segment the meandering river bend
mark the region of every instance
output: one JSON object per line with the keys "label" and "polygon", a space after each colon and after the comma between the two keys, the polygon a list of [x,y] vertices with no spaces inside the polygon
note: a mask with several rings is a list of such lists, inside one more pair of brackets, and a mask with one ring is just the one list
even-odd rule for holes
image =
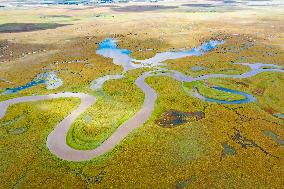
{"label": "meandering river bend", "polygon": [[[67,134],[72,124],[80,114],[86,111],[91,106],[95,104],[96,98],[90,94],[68,92],[55,94],[34,96],[28,96],[11,99],[0,102],[0,119],[4,117],[9,106],[17,103],[28,102],[61,98],[80,98],[81,102],[79,106],[60,122],[50,134],[48,135],[46,143],[51,153],[62,159],[70,161],[82,161],[89,160],[104,154],[110,151],[134,130],[144,125],[153,112],[155,103],[158,96],[155,90],[148,85],[145,81],[146,77],[169,76],[181,82],[190,82],[209,79],[210,78],[248,78],[264,72],[284,72],[282,67],[275,65],[258,63],[254,64],[240,63],[242,65],[249,66],[251,70],[245,73],[239,75],[209,74],[197,77],[186,76],[178,71],[172,70],[165,70],[159,68],[160,60],[172,59],[204,53],[213,46],[214,48],[220,43],[212,42],[208,45],[204,45],[196,49],[189,51],[184,51],[180,53],[166,53],[164,58],[161,54],[154,57],[153,59],[155,63],[153,67],[158,69],[157,70],[146,72],[137,78],[135,84],[144,92],[144,102],[140,110],[135,115],[120,126],[118,128],[114,133],[97,148],[92,150],[76,150],[67,145],[66,140]],[[126,50],[121,50],[117,48],[115,44],[111,43],[113,49],[118,56],[111,54],[111,49],[105,49],[99,52],[107,57],[110,53],[113,59],[115,59],[117,64],[120,62],[119,57],[123,56],[125,70],[134,69],[132,59],[125,57],[131,53]],[[248,103],[256,100],[253,96],[245,93],[224,88],[221,89],[224,91],[240,94],[247,98],[246,99],[240,103]],[[149,59],[139,66],[134,66],[138,68],[145,66],[149,68]],[[105,82],[105,78],[98,82],[98,89]],[[110,79],[119,79],[123,78],[122,76],[114,77],[109,76]],[[239,104],[240,101],[232,101],[228,104]],[[200,97],[201,100],[207,100],[203,98],[197,95],[193,95],[193,97]],[[212,102],[219,103],[219,101],[210,101]],[[103,47],[108,47],[107,45]]]}

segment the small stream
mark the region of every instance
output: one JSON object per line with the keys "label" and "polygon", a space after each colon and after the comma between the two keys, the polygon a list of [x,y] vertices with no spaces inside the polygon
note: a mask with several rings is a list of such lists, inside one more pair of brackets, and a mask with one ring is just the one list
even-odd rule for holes
{"label": "small stream", "polygon": [[208,102],[213,102],[221,104],[240,104],[249,103],[257,100],[256,99],[256,98],[250,94],[243,92],[226,88],[222,87],[215,86],[211,88],[218,90],[234,94],[236,94],[244,96],[244,98],[239,100],[221,100],[207,97],[200,94],[197,88],[194,88],[191,92],[190,94],[195,97]]}
{"label": "small stream", "polygon": [[6,95],[13,94],[17,93],[26,89],[28,89],[38,85],[44,84],[46,85],[46,89],[50,90],[59,88],[62,84],[63,86],[63,81],[57,76],[55,72],[46,72],[48,73],[43,73],[39,74],[30,82],[21,86],[16,87],[12,88],[8,88],[3,91],[5,92],[2,92],[2,95]]}

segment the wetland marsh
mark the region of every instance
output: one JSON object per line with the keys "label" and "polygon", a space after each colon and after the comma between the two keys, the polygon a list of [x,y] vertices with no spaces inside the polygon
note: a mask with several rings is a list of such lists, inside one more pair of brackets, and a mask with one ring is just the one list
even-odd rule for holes
{"label": "wetland marsh", "polygon": [[159,2],[95,3],[87,1],[57,1],[40,3],[32,1],[24,3],[0,0],[0,154],[1,158],[0,175],[1,181],[0,188],[98,188],[283,188],[283,179],[284,153],[283,149],[284,133],[284,96],[283,5],[278,0],[237,2],[217,1],[164,1]]}

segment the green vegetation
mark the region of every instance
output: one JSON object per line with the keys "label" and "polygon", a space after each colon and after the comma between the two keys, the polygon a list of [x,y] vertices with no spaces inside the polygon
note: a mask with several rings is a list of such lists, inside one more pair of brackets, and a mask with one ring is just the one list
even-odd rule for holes
{"label": "green vegetation", "polygon": [[[155,76],[147,78],[146,82],[157,92],[158,96],[153,114],[143,126],[133,132],[110,152],[92,160],[81,162],[70,162],[59,159],[49,151],[46,145],[47,137],[54,127],[79,105],[79,99],[71,98],[16,104],[10,107],[4,118],[0,120],[0,188],[77,188],[183,188],[282,188],[284,171],[281,167],[284,167],[284,152],[282,147],[284,138],[283,119],[273,116],[274,113],[284,113],[284,73],[263,73],[251,78],[243,79],[216,78],[200,82],[181,83],[170,77]],[[0,35],[1,40],[15,39],[15,46],[26,43],[53,44],[47,51],[0,62],[0,78],[7,78],[14,83],[0,82],[0,90],[21,85],[31,81],[37,74],[48,70],[55,71],[65,84],[55,90],[47,90],[43,84],[12,95],[0,95],[0,101],[22,96],[57,93],[65,91],[90,93],[97,97],[97,102],[79,117],[74,123],[68,134],[67,141],[70,146],[77,149],[93,149],[105,140],[124,122],[134,115],[140,108],[143,102],[143,94],[135,84],[135,79],[149,68],[130,71],[124,79],[106,82],[102,91],[95,92],[90,90],[90,83],[95,79],[105,75],[122,73],[122,67],[113,64],[112,59],[106,59],[95,54],[98,43],[106,37],[113,37],[119,40],[119,47],[133,50],[133,57],[140,59],[148,58],[159,52],[165,52],[172,48],[178,49],[195,47],[205,41],[215,37],[225,39],[226,43],[220,48],[203,56],[179,59],[166,62],[169,69],[177,70],[195,77],[209,73],[240,74],[249,70],[247,66],[236,65],[232,62],[244,62],[253,63],[260,62],[284,65],[284,55],[282,47],[278,46],[283,44],[281,33],[283,15],[278,14],[275,10],[256,12],[243,11],[201,14],[197,12],[135,13],[108,13],[108,8],[100,7],[95,9],[77,10],[70,14],[70,10],[52,9],[0,11],[0,23],[25,23],[56,22],[67,25],[72,19],[71,26],[48,30]],[[236,105],[223,105],[205,102],[186,94],[196,85],[201,94],[211,98],[230,100],[241,99],[238,95],[222,92],[211,88],[206,85],[222,86],[252,94],[258,99],[255,103]],[[164,128],[156,124],[156,120],[165,112],[171,109],[186,112],[204,112],[204,119],[190,121],[173,128]],[[191,71],[192,66],[203,66],[209,69]],[[54,13],[71,17],[50,17]],[[249,48],[243,46],[251,41],[255,44]],[[24,48],[18,48],[17,53],[21,54],[31,51],[22,52]],[[95,14],[105,15],[99,18]],[[81,62],[67,63],[73,60]],[[148,47],[154,50],[145,51]],[[220,22],[220,16],[225,20]]]}
{"label": "green vegetation", "polygon": [[218,86],[225,86],[228,88],[236,88],[236,90],[247,92],[254,95],[257,99],[258,101],[258,105],[263,108],[273,109],[274,112],[282,112],[284,109],[284,105],[278,102],[280,102],[284,100],[284,96],[282,90],[284,86],[283,81],[284,77],[282,73],[275,73],[272,72],[268,73],[263,73],[250,78],[244,79],[212,79],[208,80],[209,83],[213,83]]}
{"label": "green vegetation", "polygon": [[[122,124],[133,116],[139,109],[143,100],[142,92],[138,90],[133,81],[133,80],[128,78],[128,79],[119,80],[115,81],[110,81],[104,86],[105,92],[104,90],[105,95],[100,97],[93,107],[86,112],[81,115],[79,119],[77,119],[68,133],[67,142],[70,146],[76,149],[94,149],[100,145],[104,141]],[[89,116],[92,120],[86,121],[86,116]],[[130,96],[128,91],[132,91]]]}
{"label": "green vegetation", "polygon": [[[47,170],[44,165],[47,164],[52,167],[52,165],[48,163],[53,157],[48,150],[45,144],[47,135],[51,132],[56,124],[69,114],[72,109],[79,104],[79,99],[59,99],[57,100],[41,101],[29,103],[23,103],[14,105],[10,107],[6,116],[0,120],[1,125],[0,130],[1,156],[2,166],[0,166],[1,171],[0,176],[1,178],[5,178],[5,182],[2,182],[1,187],[6,188],[11,188],[15,185],[19,185],[18,187],[22,186],[26,179],[30,177],[37,170],[33,168],[39,167],[43,170]],[[21,133],[16,128],[22,128],[25,127],[26,131]],[[63,178],[62,182],[67,184],[67,180]],[[72,176],[65,175],[71,180]],[[42,177],[47,172],[41,174]],[[57,166],[53,162],[53,166]],[[46,158],[51,159],[46,161]],[[55,184],[60,182],[55,181]],[[30,183],[35,185],[35,182]],[[31,172],[28,170],[35,170]]]}
{"label": "green vegetation", "polygon": [[201,95],[206,96],[206,97],[221,100],[225,100],[229,101],[234,100],[239,100],[245,98],[241,95],[235,94],[222,91],[212,88],[208,86],[203,82],[205,81],[197,81],[195,82],[187,83],[183,83],[183,88],[189,95],[189,91],[191,91],[193,87],[196,87]]}

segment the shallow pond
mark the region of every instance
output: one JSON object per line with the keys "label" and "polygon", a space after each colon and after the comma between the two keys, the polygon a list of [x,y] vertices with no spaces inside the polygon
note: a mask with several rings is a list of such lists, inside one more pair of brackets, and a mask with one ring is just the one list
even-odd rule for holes
{"label": "shallow pond", "polygon": [[275,116],[275,117],[284,119],[284,114],[280,113],[276,113],[272,115]]}
{"label": "shallow pond", "polygon": [[9,132],[9,134],[16,135],[21,134],[27,131],[27,127],[22,127],[18,128],[15,128],[11,129],[7,132]]}
{"label": "shallow pond", "polygon": [[[198,47],[189,50],[171,51],[158,53],[151,58],[143,60],[137,60],[130,57],[132,52],[127,49],[120,49],[117,45],[117,41],[110,38],[106,38],[105,40],[99,43],[99,47],[96,53],[103,56],[108,58],[112,58],[114,64],[123,66],[125,72],[132,69],[147,67],[153,67],[158,68],[150,74],[160,76],[166,75],[174,78],[179,81],[186,82],[205,80],[211,78],[248,78],[256,75],[263,72],[284,72],[283,67],[277,65],[260,63],[248,64],[250,63],[236,63],[234,64],[242,65],[250,67],[251,70],[242,74],[237,75],[215,74],[209,74],[203,75],[196,77],[187,76],[180,72],[173,70],[168,70],[165,68],[162,70],[159,69],[161,66],[165,66],[163,62],[169,60],[170,60],[192,56],[200,56],[205,54],[209,52],[218,47],[218,45],[224,44],[224,40],[211,40],[202,44]],[[249,103],[255,101],[256,99],[253,95],[243,92],[235,90],[222,87],[215,86],[211,88],[225,92],[240,95],[244,97],[243,99],[233,100],[221,100],[207,97],[200,94],[196,87],[191,93],[191,95],[205,101],[218,103],[223,104],[240,104]],[[111,79],[115,79],[123,77],[119,75],[117,76],[106,76],[99,78],[91,84],[91,89],[96,90],[101,89],[104,82]],[[200,66],[195,66],[191,68],[194,71],[198,71],[203,70],[208,68]]]}
{"label": "shallow pond", "polygon": [[189,122],[201,120],[201,119],[205,118],[205,113],[200,111],[194,112],[183,112],[176,110],[169,110],[165,112],[156,120],[156,123],[162,127],[167,128],[175,127]]}
{"label": "shallow pond", "polygon": [[284,140],[280,139],[280,137],[275,133],[269,130],[265,130],[264,132],[263,130],[264,135],[271,138],[275,143],[277,143],[278,146],[284,146]]}
{"label": "shallow pond", "polygon": [[224,44],[224,41],[222,40],[219,41],[215,40],[211,40],[207,42],[205,42],[198,47],[190,49],[190,50],[170,51],[159,53],[158,53],[153,57],[148,59],[142,60],[134,60],[135,62],[139,62],[145,65],[154,65],[156,66],[168,60],[172,60],[186,57],[191,56],[200,56],[213,50],[219,46],[219,45]]}
{"label": "shallow pond", "polygon": [[55,89],[59,88],[62,84],[63,86],[63,81],[58,77],[56,73],[52,71],[53,72],[42,73],[37,75],[36,80],[44,80],[46,85],[46,87],[48,90]]}
{"label": "shallow pond", "polygon": [[222,157],[229,155],[230,155],[233,156],[231,155],[236,155],[236,153],[235,149],[228,144],[226,143],[222,143],[223,150],[222,155]]}
{"label": "shallow pond", "polygon": [[18,87],[12,88],[8,88],[2,93],[3,95],[14,94],[23,90],[30,88],[34,86],[36,86],[40,84],[44,84],[46,82],[43,80],[34,80],[24,85]]}
{"label": "shallow pond", "polygon": [[133,64],[132,62],[132,58],[130,57],[131,51],[127,49],[124,49],[118,48],[116,40],[110,38],[106,38],[105,40],[99,43],[99,47],[96,52],[99,55],[104,56],[104,57],[113,59],[113,62],[114,64],[123,66],[125,72],[126,71],[141,67],[140,65]]}
{"label": "shallow pond", "polygon": [[55,72],[46,72],[48,73],[43,73],[39,74],[30,82],[24,85],[18,87],[12,88],[8,88],[2,93],[3,95],[14,94],[16,93],[24,90],[41,84],[45,84],[47,89],[49,90],[58,88],[59,87],[63,84],[63,81],[57,76]]}
{"label": "shallow pond", "polygon": [[130,50],[126,49],[122,49],[117,46],[117,41],[113,39],[109,38],[106,38],[105,40],[99,43],[99,47],[96,52],[99,55],[103,56],[107,58],[112,58],[114,64],[123,66],[125,72],[126,71],[133,69],[147,67],[154,67],[162,65],[164,61],[187,57],[190,56],[200,56],[214,49],[219,45],[223,44],[225,42],[223,41],[219,41],[211,40],[202,44],[201,46],[188,50],[172,51],[165,52],[161,53],[157,53],[154,57],[148,59],[142,60],[138,60],[134,59],[130,56],[132,52]]}

